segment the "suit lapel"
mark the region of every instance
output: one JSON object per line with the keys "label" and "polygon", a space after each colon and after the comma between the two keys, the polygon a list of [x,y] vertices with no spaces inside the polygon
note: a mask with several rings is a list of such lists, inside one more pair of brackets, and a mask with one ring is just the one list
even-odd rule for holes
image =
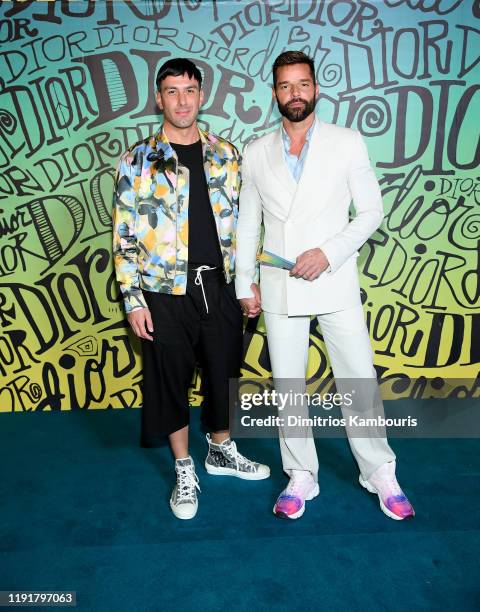
{"label": "suit lapel", "polygon": [[281,127],[275,133],[273,138],[270,144],[266,146],[267,159],[272,173],[280,189],[288,194],[289,203],[293,199],[297,186],[297,185],[285,161],[284,154],[284,147],[281,132]]}
{"label": "suit lapel", "polygon": [[[300,206],[304,208],[305,206],[312,207],[317,210],[323,206],[324,202],[328,200],[328,189],[331,164],[333,163],[333,157],[331,153],[332,142],[327,130],[325,130],[324,125],[317,117],[316,124],[313,131],[309,147],[302,174],[292,201],[289,213],[289,217],[295,214],[295,210]],[[312,201],[312,194],[314,194],[314,201]]]}

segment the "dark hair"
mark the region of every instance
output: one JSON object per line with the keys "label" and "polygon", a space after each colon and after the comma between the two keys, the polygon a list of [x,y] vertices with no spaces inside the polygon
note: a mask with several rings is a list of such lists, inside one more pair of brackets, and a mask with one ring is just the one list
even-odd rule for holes
{"label": "dark hair", "polygon": [[198,83],[200,88],[202,84],[202,77],[200,71],[193,62],[186,58],[173,58],[164,63],[157,72],[156,81],[156,85],[157,91],[159,91],[163,80],[169,76],[182,76],[186,73],[189,78],[194,78]]}
{"label": "dark hair", "polygon": [[275,59],[272,70],[273,74],[273,86],[276,87],[276,74],[279,67],[294,64],[306,64],[309,66],[314,86],[316,81],[315,76],[315,72],[313,59],[301,51],[296,51],[290,50],[282,53]]}

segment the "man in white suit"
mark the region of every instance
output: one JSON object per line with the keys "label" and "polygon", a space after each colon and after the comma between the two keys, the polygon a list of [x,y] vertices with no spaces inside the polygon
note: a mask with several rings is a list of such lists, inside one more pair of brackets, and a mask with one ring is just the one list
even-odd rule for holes
{"label": "man in white suit", "polygon": [[[360,393],[370,405],[354,407],[368,415],[382,413],[371,346],[360,299],[360,290],[356,263],[357,251],[381,223],[383,216],[381,193],[362,138],[357,131],[320,122],[314,112],[319,89],[316,83],[313,61],[301,51],[285,51],[275,61],[273,67],[273,94],[283,118],[281,127],[249,144],[243,153],[243,177],[237,235],[236,293],[245,314],[255,318],[263,308],[272,368],[277,390],[304,392],[311,314],[318,318],[336,381],[357,379],[360,386],[367,381],[376,391]],[[283,468],[291,479],[275,504],[274,513],[281,518],[299,519],[305,509],[305,503],[318,495],[318,460],[310,427],[297,428],[293,437],[286,427],[280,427],[279,435]],[[399,520],[414,515],[414,510],[399,486],[395,476],[395,456],[384,435],[358,437],[347,427],[350,446],[360,469],[360,484],[369,491],[378,495],[381,509],[390,517]],[[264,249],[296,263],[290,272],[280,268],[261,266],[260,288],[256,283],[257,265],[256,256],[264,220]],[[349,222],[349,210],[353,199],[356,216]],[[308,408],[290,407],[298,415],[305,415]]]}

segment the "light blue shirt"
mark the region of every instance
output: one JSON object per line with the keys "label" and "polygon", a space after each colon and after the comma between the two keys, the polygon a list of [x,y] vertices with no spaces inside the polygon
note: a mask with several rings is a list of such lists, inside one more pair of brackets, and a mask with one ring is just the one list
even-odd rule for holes
{"label": "light blue shirt", "polygon": [[283,144],[284,146],[284,155],[286,163],[294,180],[298,183],[302,174],[305,161],[308,151],[310,141],[315,125],[315,120],[306,134],[306,141],[298,157],[290,153],[291,140],[283,126],[281,127]]}

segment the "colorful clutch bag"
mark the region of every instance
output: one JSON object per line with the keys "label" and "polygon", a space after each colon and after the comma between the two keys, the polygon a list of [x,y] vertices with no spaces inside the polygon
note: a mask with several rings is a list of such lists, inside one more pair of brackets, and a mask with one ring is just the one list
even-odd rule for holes
{"label": "colorful clutch bag", "polygon": [[290,270],[294,267],[295,263],[285,259],[275,254],[268,251],[263,251],[258,257],[258,261],[263,265],[280,268],[283,269]]}

